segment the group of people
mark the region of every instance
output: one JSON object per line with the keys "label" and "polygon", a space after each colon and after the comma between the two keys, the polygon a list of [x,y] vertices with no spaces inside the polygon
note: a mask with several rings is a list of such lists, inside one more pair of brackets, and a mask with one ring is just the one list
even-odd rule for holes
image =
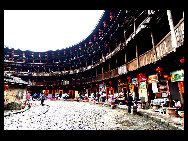
{"label": "group of people", "polygon": [[[136,107],[137,107],[137,101],[140,100],[136,97],[135,96],[133,100],[132,94],[128,94],[127,92],[125,100],[127,103],[128,109],[128,113],[131,113],[131,105],[132,107],[134,102]],[[102,95],[101,94],[97,92],[98,93],[91,94],[91,99],[92,99],[98,102],[101,101],[105,101],[105,99],[106,97],[102,97]],[[85,98],[88,98],[85,96],[83,96],[80,92],[77,98],[77,101],[82,100]],[[104,100],[101,99],[103,98]]]}
{"label": "group of people", "polygon": [[[44,106],[45,94],[44,93],[36,94],[36,93],[32,96],[32,100],[38,99],[39,100],[40,98],[41,102],[41,105]],[[28,92],[27,96],[27,100],[30,100],[30,94]]]}
{"label": "group of people", "polygon": [[[131,96],[132,95],[127,93],[126,100],[128,108],[128,113],[131,113],[131,107],[133,104],[133,97]],[[47,96],[43,93],[37,94],[35,93],[32,98],[32,100],[36,99],[37,98],[39,100],[41,100],[41,105],[44,106],[44,100],[47,98],[44,96]],[[92,94],[91,97],[94,100],[99,102],[102,97],[103,96],[99,93],[94,93],[96,94]],[[82,100],[86,99],[84,98],[88,99],[89,98],[81,93],[79,93],[77,99],[77,101]],[[138,100],[135,96],[134,101],[137,107],[137,100]],[[64,97],[66,101],[68,99],[68,95]]]}

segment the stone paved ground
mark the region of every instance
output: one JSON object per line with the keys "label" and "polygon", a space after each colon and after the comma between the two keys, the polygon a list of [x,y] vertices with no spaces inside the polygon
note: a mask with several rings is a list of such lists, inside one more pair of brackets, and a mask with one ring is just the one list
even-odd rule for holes
{"label": "stone paved ground", "polygon": [[14,114],[4,117],[4,130],[171,130],[170,127],[164,126],[166,125],[161,125],[152,120],[150,120],[144,117],[127,113],[127,110],[117,109],[113,109],[99,105],[90,104],[90,103],[81,102],[55,101],[45,101],[45,106],[40,106],[40,101],[37,101],[35,105],[28,110],[22,113]]}
{"label": "stone paved ground", "polygon": [[[161,124],[165,124],[167,126],[172,126],[170,127],[176,130],[184,130],[184,120],[183,118],[171,116],[167,114],[163,114],[159,112],[156,112],[152,109],[145,109],[137,108],[137,112],[138,112],[137,114],[141,115],[161,123]],[[127,105],[117,105],[116,108],[118,108],[122,109],[127,110],[128,106],[127,108]]]}

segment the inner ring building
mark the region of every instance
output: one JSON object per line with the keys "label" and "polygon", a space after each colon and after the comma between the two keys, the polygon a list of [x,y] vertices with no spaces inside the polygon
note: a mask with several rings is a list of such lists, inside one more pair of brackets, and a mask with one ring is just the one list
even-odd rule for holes
{"label": "inner ring building", "polygon": [[[78,92],[88,97],[99,94],[106,100],[111,94],[115,97],[124,97],[126,100],[126,95],[131,93],[133,97],[138,97],[143,103],[152,104],[161,98],[168,99],[171,104],[173,100],[179,100],[183,106],[184,104],[184,19],[184,10],[105,10],[103,15],[93,31],[86,39],[71,47],[54,51],[50,50],[45,52],[34,52],[29,50],[23,51],[19,49],[10,48],[6,46],[4,48],[4,93],[8,95],[8,89],[13,89],[22,92],[22,98],[24,98],[23,94],[32,94],[44,92],[46,96],[51,95],[68,93],[68,99],[74,99]],[[17,96],[17,100],[21,97]]]}

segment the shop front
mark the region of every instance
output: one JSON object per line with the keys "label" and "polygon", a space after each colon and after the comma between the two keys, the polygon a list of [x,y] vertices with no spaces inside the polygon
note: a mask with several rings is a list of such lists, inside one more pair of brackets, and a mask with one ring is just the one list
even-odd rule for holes
{"label": "shop front", "polygon": [[105,102],[106,96],[107,96],[106,85],[105,83],[101,83],[103,84],[99,84],[99,92],[101,99],[102,102]]}
{"label": "shop front", "polygon": [[160,108],[163,111],[161,112],[165,112],[165,107],[169,107],[169,105],[171,98],[169,97],[169,93],[168,78],[164,78],[163,75],[159,74],[160,75],[156,74],[153,74],[148,76],[148,86],[149,96],[151,103],[151,105],[155,111],[159,111]]}
{"label": "shop front", "polygon": [[118,83],[117,88],[118,93],[114,95],[115,97],[115,103],[118,104],[122,105],[123,103],[123,105],[127,103],[125,102],[127,98],[128,90],[128,83],[126,82],[121,82],[121,79],[118,79]]}
{"label": "shop front", "polygon": [[180,69],[182,70],[177,70],[170,73],[171,77],[171,83],[173,83],[172,85],[177,88],[178,88],[178,93],[176,90],[176,95],[180,95],[179,96],[180,99],[174,99],[175,101],[174,106],[179,107],[180,107],[181,110],[184,110],[184,69]]}
{"label": "shop front", "polygon": [[138,88],[139,98],[141,102],[141,103],[145,103],[148,102],[148,98],[147,87],[146,83],[147,85],[146,80],[147,82],[146,74],[143,74],[141,73],[137,75]]}
{"label": "shop front", "polygon": [[69,90],[69,98],[74,99],[75,95],[74,90]]}
{"label": "shop front", "polygon": [[[142,97],[146,97],[145,98],[144,100],[149,102],[152,107],[155,111],[163,113],[167,113],[168,115],[177,116],[183,113],[184,108],[184,70],[182,69],[174,71],[165,70],[163,74],[162,70],[163,72],[163,69],[158,67],[156,70],[157,72],[150,75],[148,75],[148,79],[147,84],[143,81],[142,80],[139,84],[139,97],[141,100],[142,102]],[[148,92],[143,92],[143,87],[145,90],[146,88]],[[148,95],[145,94],[148,93]]]}

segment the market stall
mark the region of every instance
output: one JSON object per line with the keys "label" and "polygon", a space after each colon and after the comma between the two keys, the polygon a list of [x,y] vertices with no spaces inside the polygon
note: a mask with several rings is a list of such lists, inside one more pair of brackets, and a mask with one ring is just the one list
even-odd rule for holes
{"label": "market stall", "polygon": [[146,79],[146,74],[141,73],[137,75],[138,89],[139,97],[140,101],[138,101],[139,107],[142,106],[140,107],[144,108],[146,104],[146,102],[148,102],[147,88],[146,83],[147,77]]}
{"label": "market stall", "polygon": [[162,76],[160,72],[159,75],[161,77],[158,77],[158,74],[149,75],[148,78],[148,84],[152,84],[152,91],[155,95],[155,98],[151,100],[151,105],[153,108],[153,110],[158,111],[164,113],[166,113],[166,110],[169,105],[169,98],[170,100],[169,94],[168,77],[168,75],[166,75]]}
{"label": "market stall", "polygon": [[180,101],[177,100],[179,99],[174,100],[175,103],[173,108],[175,109],[174,111],[170,110],[169,111],[170,115],[171,113],[175,113],[177,116],[178,114],[182,117],[184,117],[184,70],[182,69],[180,70],[174,71],[170,73],[171,77],[171,82],[177,84],[178,84],[179,93],[180,99]]}
{"label": "market stall", "polygon": [[118,104],[124,105],[127,103],[125,102],[127,95],[127,91],[128,87],[127,83],[122,83],[120,78],[119,80],[118,78],[118,93],[115,98],[115,103]]}

